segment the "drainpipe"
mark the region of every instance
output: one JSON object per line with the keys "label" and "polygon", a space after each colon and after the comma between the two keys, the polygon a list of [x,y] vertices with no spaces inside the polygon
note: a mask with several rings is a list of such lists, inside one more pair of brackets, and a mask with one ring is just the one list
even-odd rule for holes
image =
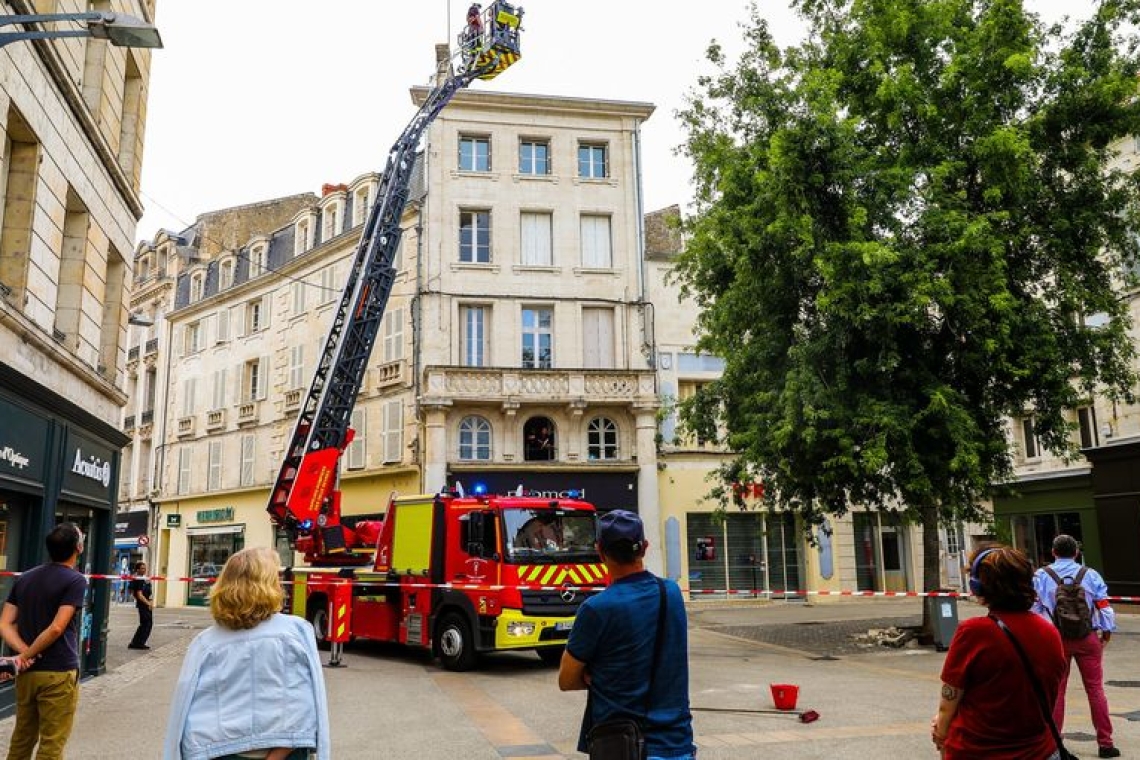
{"label": "drainpipe", "polygon": [[638,303],[641,310],[642,324],[642,352],[650,369],[656,370],[656,351],[654,333],[652,322],[654,318],[652,307],[647,300],[647,278],[644,225],[643,174],[641,150],[640,119],[635,119],[633,133],[633,154],[635,177],[636,249],[638,257]]}
{"label": "drainpipe", "polygon": [[[423,239],[423,201],[418,206],[415,230],[417,243],[416,255],[417,259],[415,294],[412,301],[413,341],[412,357],[413,365],[413,390],[417,428],[417,433],[415,454],[420,480],[419,488],[421,493],[425,491],[424,462],[423,458],[426,436],[426,426],[421,407],[421,368],[423,303],[422,303],[423,257],[424,248]],[[426,150],[424,156],[426,175]]]}

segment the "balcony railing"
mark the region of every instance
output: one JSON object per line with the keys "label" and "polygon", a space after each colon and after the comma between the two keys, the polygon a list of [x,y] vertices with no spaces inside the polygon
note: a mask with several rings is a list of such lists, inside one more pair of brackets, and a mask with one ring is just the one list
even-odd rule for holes
{"label": "balcony railing", "polygon": [[392,386],[401,384],[404,379],[403,374],[404,362],[400,360],[383,365],[375,371],[376,385],[377,389],[382,390]]}
{"label": "balcony railing", "polygon": [[238,407],[237,422],[239,425],[257,422],[258,416],[258,402],[254,401],[250,401],[242,403]]}
{"label": "balcony railing", "polygon": [[145,345],[145,354],[149,355],[157,352],[158,346],[158,338],[154,338],[147,341]]}
{"label": "balcony railing", "polygon": [[214,431],[225,427],[226,411],[224,408],[207,411],[206,424],[207,431]]}
{"label": "balcony railing", "polygon": [[135,426],[135,415],[130,415],[125,418],[124,423],[124,431],[130,431],[134,430]]}
{"label": "balcony railing", "polygon": [[179,437],[184,437],[194,435],[196,416],[187,416],[179,419],[177,423],[177,433]]}
{"label": "balcony railing", "polygon": [[294,410],[298,408],[300,404],[301,396],[303,392],[301,389],[296,389],[285,392],[284,396],[284,406],[285,410]]}
{"label": "balcony railing", "polygon": [[140,418],[141,421],[140,424],[144,425],[152,423],[154,414],[153,409],[149,409],[142,412]]}
{"label": "balcony railing", "polygon": [[128,351],[128,362],[137,361],[139,357],[139,346],[133,346]]}
{"label": "balcony railing", "polygon": [[486,368],[436,366],[426,368],[426,403],[438,400],[586,404],[629,404],[656,406],[655,374],[648,370],[526,370],[515,368]]}

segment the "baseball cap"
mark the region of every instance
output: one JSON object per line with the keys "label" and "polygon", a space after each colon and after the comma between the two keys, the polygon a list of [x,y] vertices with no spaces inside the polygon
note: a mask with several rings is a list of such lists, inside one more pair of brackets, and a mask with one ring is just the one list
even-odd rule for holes
{"label": "baseball cap", "polygon": [[631,544],[634,551],[639,551],[644,541],[644,530],[642,521],[636,513],[618,509],[604,514],[598,519],[597,540],[603,549],[625,540]]}

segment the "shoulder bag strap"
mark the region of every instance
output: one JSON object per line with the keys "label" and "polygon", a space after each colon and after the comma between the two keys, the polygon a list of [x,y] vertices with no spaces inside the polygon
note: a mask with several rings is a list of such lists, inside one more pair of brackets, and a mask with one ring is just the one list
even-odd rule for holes
{"label": "shoulder bag strap", "polygon": [[1044,690],[1037,676],[1032,667],[1029,659],[1016,637],[1004,622],[991,613],[988,617],[995,622],[1008,637],[1018,654],[1036,694],[1040,708],[1050,730],[1062,759],[1070,757],[1063,744],[1062,739],[1054,721],[1051,708],[1048,703]]}
{"label": "shoulder bag strap", "polygon": [[666,588],[663,580],[659,577],[655,577],[659,590],[659,605],[656,632],[645,701],[645,720],[648,724],[655,674],[659,663],[662,645],[665,619],[666,601]]}

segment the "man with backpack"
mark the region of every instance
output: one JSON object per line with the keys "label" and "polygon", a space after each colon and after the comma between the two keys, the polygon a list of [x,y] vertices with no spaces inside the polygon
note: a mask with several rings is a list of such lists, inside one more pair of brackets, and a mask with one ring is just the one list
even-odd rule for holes
{"label": "man with backpack", "polygon": [[[1113,744],[1111,720],[1103,685],[1103,649],[1108,643],[1115,628],[1115,614],[1109,602],[1107,585],[1097,571],[1077,562],[1080,545],[1072,536],[1061,534],[1054,539],[1052,546],[1053,563],[1035,571],[1034,582],[1037,598],[1033,610],[1053,621],[1060,632],[1068,664],[1075,658],[1085,688],[1097,737],[1099,758],[1118,758],[1121,753]],[[1054,710],[1054,720],[1060,732],[1063,725],[1068,671],[1065,672]]]}

